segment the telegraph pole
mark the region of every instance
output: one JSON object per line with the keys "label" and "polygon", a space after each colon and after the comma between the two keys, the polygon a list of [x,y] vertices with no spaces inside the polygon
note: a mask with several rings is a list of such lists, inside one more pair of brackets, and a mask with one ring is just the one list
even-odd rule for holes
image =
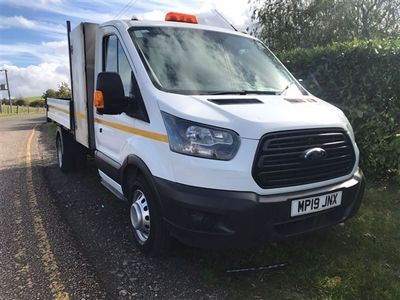
{"label": "telegraph pole", "polygon": [[8,95],[10,110],[11,114],[12,112],[12,106],[10,92],[8,80],[8,76],[7,71],[9,70],[5,69],[2,69],[4,70],[0,70],[0,71],[4,71],[5,73],[6,83]]}

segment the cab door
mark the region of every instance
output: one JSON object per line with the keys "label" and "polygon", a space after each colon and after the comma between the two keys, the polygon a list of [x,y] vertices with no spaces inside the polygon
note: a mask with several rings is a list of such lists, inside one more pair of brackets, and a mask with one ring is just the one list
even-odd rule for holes
{"label": "cab door", "polygon": [[[121,164],[124,158],[122,152],[129,138],[132,134],[129,129],[135,127],[135,119],[131,116],[124,112],[118,115],[113,115],[99,114],[96,109],[94,113],[96,145],[97,150],[101,152],[113,160]],[[132,68],[117,32],[107,29],[102,37],[101,45],[102,49],[101,54],[102,66],[97,70],[105,72],[115,72],[119,74],[123,84],[125,96],[133,101],[132,94],[132,80],[134,80]]]}

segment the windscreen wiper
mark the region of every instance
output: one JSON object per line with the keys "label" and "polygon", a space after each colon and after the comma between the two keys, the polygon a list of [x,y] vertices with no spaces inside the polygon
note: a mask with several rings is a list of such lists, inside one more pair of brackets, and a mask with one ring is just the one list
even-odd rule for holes
{"label": "windscreen wiper", "polygon": [[291,86],[292,84],[293,86],[294,82],[289,83],[284,89],[282,89],[279,93],[278,91],[278,95],[281,95],[287,91]]}
{"label": "windscreen wiper", "polygon": [[203,94],[212,95],[246,95],[251,94],[270,95],[279,95],[280,92],[278,91],[266,91],[248,90],[241,90],[237,91],[224,91],[208,92]]}

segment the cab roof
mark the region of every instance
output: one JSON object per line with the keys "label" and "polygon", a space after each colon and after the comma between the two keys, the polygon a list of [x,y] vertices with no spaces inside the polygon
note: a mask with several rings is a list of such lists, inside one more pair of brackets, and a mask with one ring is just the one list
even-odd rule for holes
{"label": "cab roof", "polygon": [[221,32],[243,36],[254,39],[254,37],[244,33],[237,31],[233,29],[228,29],[220,27],[212,26],[201,24],[196,24],[180,22],[168,21],[152,21],[142,20],[144,21],[138,20],[113,20],[106,22],[99,25],[100,27],[109,26],[113,26],[119,29],[123,30],[127,30],[133,27],[167,27],[186,28],[202,30]]}

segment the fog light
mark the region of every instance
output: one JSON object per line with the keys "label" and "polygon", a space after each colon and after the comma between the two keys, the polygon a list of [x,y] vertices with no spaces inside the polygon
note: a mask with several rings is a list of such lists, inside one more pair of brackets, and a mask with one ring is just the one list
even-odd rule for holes
{"label": "fog light", "polygon": [[193,223],[194,224],[198,226],[202,224],[204,218],[204,214],[200,212],[196,211],[192,211],[189,213]]}
{"label": "fog light", "polygon": [[189,214],[191,218],[193,225],[198,229],[203,230],[207,230],[214,229],[216,224],[216,217],[214,214],[206,213],[198,211],[189,211]]}

